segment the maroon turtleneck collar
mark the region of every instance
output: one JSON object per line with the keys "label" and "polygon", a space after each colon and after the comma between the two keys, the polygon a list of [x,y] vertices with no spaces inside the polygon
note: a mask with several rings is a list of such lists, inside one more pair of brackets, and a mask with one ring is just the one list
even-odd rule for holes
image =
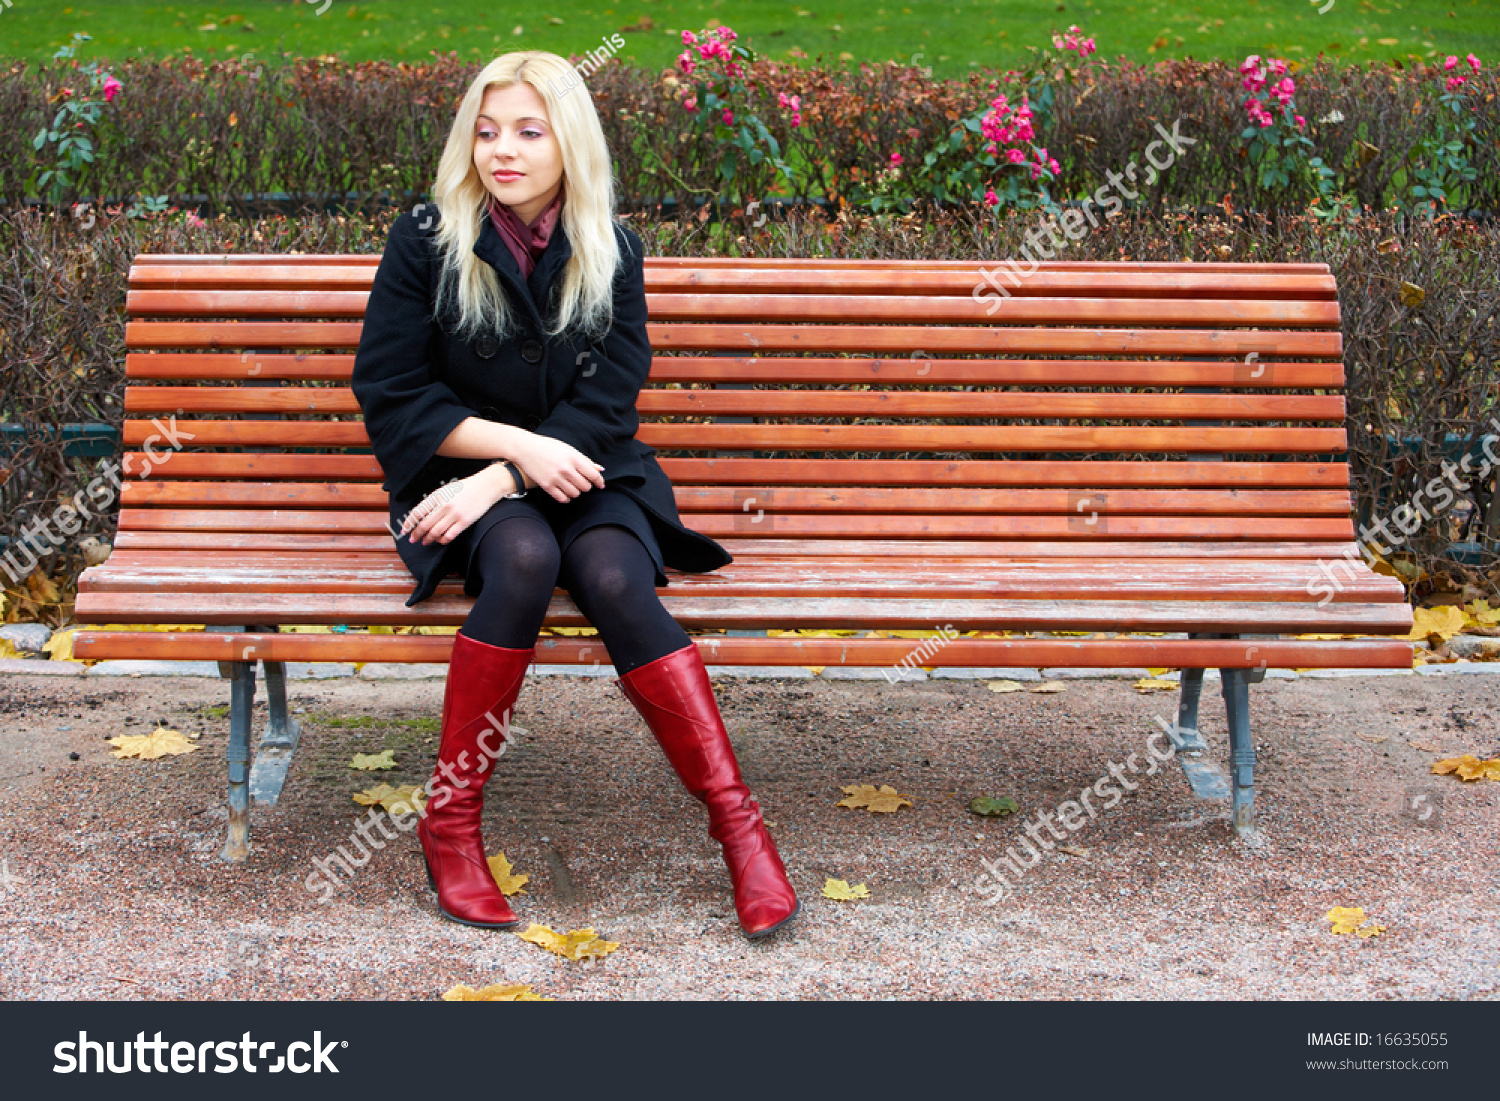
{"label": "maroon turtleneck collar", "polygon": [[558,194],[529,226],[508,206],[493,196],[489,197],[488,210],[491,221],[520,267],[523,278],[529,278],[541,254],[546,248],[559,219],[563,201],[563,193],[560,188]]}

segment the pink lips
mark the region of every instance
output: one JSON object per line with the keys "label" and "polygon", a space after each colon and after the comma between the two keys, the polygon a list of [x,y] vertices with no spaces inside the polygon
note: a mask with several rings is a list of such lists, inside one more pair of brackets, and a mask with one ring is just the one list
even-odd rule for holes
{"label": "pink lips", "polygon": [[493,176],[501,182],[510,182],[522,178],[523,174],[516,172],[496,172]]}

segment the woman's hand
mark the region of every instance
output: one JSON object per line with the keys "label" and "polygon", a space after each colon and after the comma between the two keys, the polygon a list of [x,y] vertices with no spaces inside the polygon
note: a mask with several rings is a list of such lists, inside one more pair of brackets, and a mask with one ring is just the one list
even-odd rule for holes
{"label": "woman's hand", "polygon": [[448,544],[485,514],[503,496],[514,491],[513,478],[503,466],[492,466],[460,481],[462,487],[454,497],[419,518],[414,518],[417,509],[404,520],[400,535],[410,535],[411,542],[425,545],[435,542]]}
{"label": "woman's hand", "polygon": [[592,487],[603,488],[605,483],[601,472],[604,468],[567,443],[550,436],[530,434],[519,453],[512,458],[531,481],[544,489],[555,499],[564,504]]}

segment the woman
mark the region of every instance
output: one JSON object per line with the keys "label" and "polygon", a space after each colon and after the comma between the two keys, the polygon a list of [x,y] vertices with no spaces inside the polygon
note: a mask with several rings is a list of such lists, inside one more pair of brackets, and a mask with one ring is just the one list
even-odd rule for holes
{"label": "woman", "polygon": [[488,870],[480,830],[482,794],[556,585],[564,587],[601,636],[627,697],[644,717],[688,791],[708,806],[711,836],[723,846],[741,926],[749,937],[765,936],[791,919],[800,907],[774,844],[743,781],[697,649],[656,597],[666,567],[707,572],[732,560],[718,543],[681,525],[669,481],[649,448],[637,440],[636,396],[651,367],[639,236],[614,221],[609,152],[589,94],[565,60],[551,53],[528,51],[502,55],[479,73],[457,109],[429,203],[395,220],[371,290],[352,383],[386,481],[398,551],[418,582],[407,605],[429,598],[445,574],[458,572],[475,604],[455,638],[446,685],[438,763],[418,833],[441,913],[451,920],[484,928],[510,928],[518,921]]}

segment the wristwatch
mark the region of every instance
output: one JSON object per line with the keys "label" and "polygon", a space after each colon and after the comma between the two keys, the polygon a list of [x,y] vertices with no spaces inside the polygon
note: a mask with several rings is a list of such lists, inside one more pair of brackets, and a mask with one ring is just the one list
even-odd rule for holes
{"label": "wristwatch", "polygon": [[502,495],[502,499],[514,499],[526,497],[527,490],[522,474],[516,464],[508,460],[497,460],[491,465],[502,465],[511,475],[518,490],[510,494]]}

